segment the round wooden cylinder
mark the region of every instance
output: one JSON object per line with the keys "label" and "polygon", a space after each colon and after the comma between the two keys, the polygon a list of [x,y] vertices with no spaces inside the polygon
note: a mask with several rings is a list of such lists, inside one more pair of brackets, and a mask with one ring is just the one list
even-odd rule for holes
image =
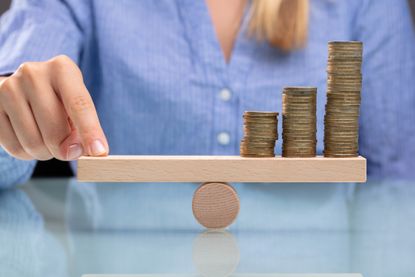
{"label": "round wooden cylinder", "polygon": [[236,218],[238,214],[240,206],[239,199],[235,189],[227,183],[222,183],[217,182],[213,183],[204,183],[197,189],[194,195],[192,205],[193,213],[198,222],[206,228],[217,229],[225,228],[232,224]]}

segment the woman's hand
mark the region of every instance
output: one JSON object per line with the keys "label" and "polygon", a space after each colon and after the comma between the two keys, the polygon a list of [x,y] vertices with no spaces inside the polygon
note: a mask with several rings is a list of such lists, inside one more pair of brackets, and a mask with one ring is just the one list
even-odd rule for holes
{"label": "woman's hand", "polygon": [[14,74],[5,78],[0,77],[0,145],[11,155],[17,158],[26,160],[30,159],[47,160],[54,157],[61,160],[73,160],[82,155],[100,156],[108,154],[108,144],[100,124],[92,99],[84,84],[81,71],[71,59],[65,56],[58,56],[46,62],[30,62],[22,64]]}

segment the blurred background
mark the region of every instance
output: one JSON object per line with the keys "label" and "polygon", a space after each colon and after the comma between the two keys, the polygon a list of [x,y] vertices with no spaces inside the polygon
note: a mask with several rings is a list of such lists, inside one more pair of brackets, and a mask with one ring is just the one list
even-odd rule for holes
{"label": "blurred background", "polygon": [[[72,174],[70,169],[68,163],[55,160],[50,160],[52,161],[39,162],[34,173],[34,177],[44,177],[65,176],[71,176]],[[0,15],[6,11],[10,5],[11,0],[0,0]],[[411,8],[412,14],[415,15],[415,0],[408,0],[410,4]],[[413,16],[414,22],[415,25],[415,16]]]}

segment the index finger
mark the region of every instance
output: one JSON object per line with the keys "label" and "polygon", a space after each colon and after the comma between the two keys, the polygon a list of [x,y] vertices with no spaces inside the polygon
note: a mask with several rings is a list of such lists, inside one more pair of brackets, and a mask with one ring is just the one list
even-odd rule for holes
{"label": "index finger", "polygon": [[93,101],[83,81],[82,74],[77,65],[68,58],[62,57],[52,60],[55,75],[51,75],[53,79],[51,83],[52,83],[54,89],[60,98],[71,121],[72,121],[74,127],[78,132],[86,155],[94,156],[108,155],[108,144],[100,123]]}

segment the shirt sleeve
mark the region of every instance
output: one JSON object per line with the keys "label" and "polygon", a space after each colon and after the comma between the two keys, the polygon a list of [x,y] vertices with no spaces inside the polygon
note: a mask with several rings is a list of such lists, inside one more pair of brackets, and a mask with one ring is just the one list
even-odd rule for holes
{"label": "shirt sleeve", "polygon": [[12,157],[8,154],[0,147],[0,189],[8,188],[12,186],[26,182],[31,176],[33,172],[34,168],[36,164],[36,161],[24,161],[16,159]]}
{"label": "shirt sleeve", "polygon": [[[88,24],[88,10],[87,6],[90,1],[84,0],[14,0],[10,9],[0,19],[0,76],[9,74],[14,72],[20,64],[30,61],[45,61],[57,55],[63,54],[68,56],[78,63],[83,41]],[[24,161],[18,160],[10,156],[0,146],[0,188],[10,187],[18,183],[22,183],[26,181],[31,177],[36,161]]]}
{"label": "shirt sleeve", "polygon": [[87,2],[89,1],[61,0],[14,0],[11,7],[0,19],[0,75],[5,75],[14,72],[22,62],[35,61],[45,61],[57,55],[63,54],[68,56],[78,63],[82,44],[83,35],[86,30],[86,14],[88,10],[82,2]]}
{"label": "shirt sleeve", "polygon": [[364,44],[363,79],[361,114],[360,153],[368,158],[368,172],[369,176],[384,178],[393,177],[415,179],[415,85],[414,81],[415,75],[415,40],[409,5],[406,0],[365,0],[359,1],[359,5],[354,27],[356,40],[361,40]]}

